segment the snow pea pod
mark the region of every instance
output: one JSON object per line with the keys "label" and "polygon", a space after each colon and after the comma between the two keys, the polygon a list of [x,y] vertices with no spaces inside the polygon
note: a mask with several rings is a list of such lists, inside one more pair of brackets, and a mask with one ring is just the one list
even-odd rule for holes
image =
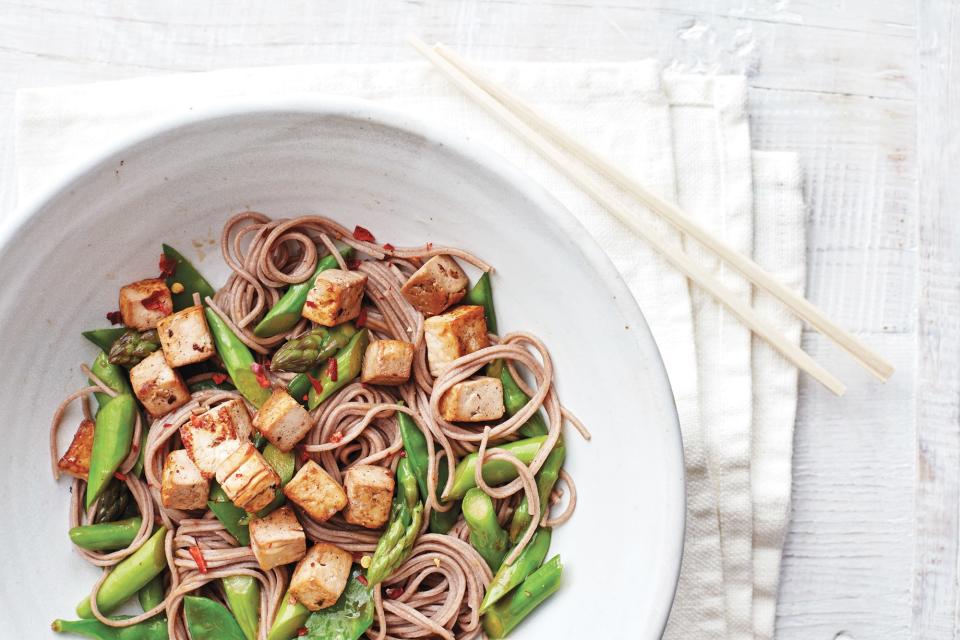
{"label": "snow pea pod", "polygon": [[84,331],[82,335],[91,342],[103,351],[108,353],[115,341],[121,337],[128,330],[122,326],[118,328],[107,328]]}
{"label": "snow pea pod", "polygon": [[249,530],[247,522],[248,518],[247,512],[232,503],[218,483],[212,483],[209,495],[208,507],[221,522],[230,534],[234,536],[242,546],[250,546]]}
{"label": "snow pea pod", "polygon": [[176,250],[168,245],[162,244],[163,254],[168,260],[172,260],[176,265],[173,274],[165,280],[168,287],[172,287],[176,283],[183,285],[183,290],[178,293],[171,293],[175,312],[194,305],[193,298],[193,293],[199,293],[201,301],[213,296],[215,292],[213,288],[188,260]]}
{"label": "snow pea pod", "polygon": [[[95,619],[75,620],[77,621],[55,620],[51,626],[53,632],[74,634],[98,640],[169,640],[166,616],[161,616],[127,627],[110,627]],[[119,616],[115,619],[125,619],[130,616]]]}
{"label": "snow pea pod", "polygon": [[484,272],[480,277],[472,289],[468,292],[463,301],[463,304],[483,306],[484,310],[485,319],[488,331],[495,334],[497,333],[497,324],[495,310],[493,302],[492,286],[489,272]]}
{"label": "snow pea pod", "polygon": [[228,609],[221,604],[208,598],[195,596],[185,596],[184,601],[184,610],[188,631],[192,640],[246,640],[244,633],[234,617],[230,613]]}
{"label": "snow pea pod", "polygon": [[[161,526],[139,549],[116,565],[112,571],[103,582],[97,594],[98,609],[105,614],[111,613],[167,568],[164,546],[167,529]],[[88,619],[93,617],[89,596],[79,603],[75,611],[80,618]]]}
{"label": "snow pea pod", "polygon": [[247,640],[256,640],[259,626],[260,586],[258,581],[254,577],[243,575],[227,576],[221,580],[228,606],[244,634]]}
{"label": "snow pea pod", "polygon": [[[128,394],[132,393],[127,374],[127,372],[121,367],[110,363],[106,352],[101,352],[94,360],[91,366],[91,372],[112,390],[119,394],[127,393]],[[107,393],[97,392],[94,395],[97,401],[99,407],[103,407],[111,398]]]}
{"label": "snow pea pod", "polygon": [[313,640],[358,640],[372,624],[375,612],[371,588],[363,585],[358,578],[363,574],[358,567],[354,566],[343,593],[333,606],[310,614],[305,625],[307,632],[304,637]]}
{"label": "snow pea pod", "polygon": [[[477,453],[472,453],[462,458],[455,469],[453,486],[447,499],[462,499],[468,490],[476,486],[474,478],[474,471],[477,460]],[[495,459],[486,461],[482,468],[482,476],[485,482],[491,485],[501,485],[515,479],[518,475],[515,467],[509,462]],[[517,457],[525,464],[530,464],[540,448],[546,440],[547,436],[540,436],[498,445],[495,449],[503,449]]]}
{"label": "snow pea pod", "polygon": [[[253,332],[255,336],[262,338],[271,337],[293,328],[300,320],[302,310],[317,275],[326,270],[337,268],[339,264],[334,255],[329,255],[319,260],[313,274],[303,282],[291,285],[284,294],[256,326]],[[346,246],[338,248],[341,256],[346,259],[352,256],[353,248]]]}
{"label": "snow pea pod", "polygon": [[74,544],[85,549],[95,551],[106,551],[122,549],[130,545],[136,537],[143,520],[139,516],[122,520],[73,527],[69,531],[69,537]]}
{"label": "snow pea pod", "polygon": [[[427,476],[429,464],[429,458],[426,438],[409,415],[402,412],[397,412],[397,418],[406,457],[410,462],[411,466],[422,496],[427,496]],[[443,534],[448,532],[456,522],[460,513],[459,503],[455,503],[452,508],[447,511],[430,511],[430,532]],[[440,461],[438,469],[437,498],[446,482],[449,473],[446,458]]]}
{"label": "snow pea pod", "polygon": [[217,353],[226,368],[233,383],[241,394],[258,409],[270,396],[272,390],[260,386],[256,376],[251,368],[255,361],[249,348],[240,340],[220,317],[209,308],[205,308],[205,315],[214,338]]}
{"label": "snow pea pod", "polygon": [[86,494],[86,508],[89,508],[102,492],[122,463],[130,453],[137,411],[136,402],[131,394],[123,393],[108,401],[97,414],[91,455]]}
{"label": "snow pea pod", "polygon": [[369,333],[368,329],[362,329],[353,336],[350,340],[336,355],[337,369],[337,375],[336,380],[331,379],[326,367],[317,378],[322,391],[318,392],[316,387],[312,386],[309,392],[308,409],[313,410],[337,391],[347,385],[360,374],[364,353],[369,343]]}

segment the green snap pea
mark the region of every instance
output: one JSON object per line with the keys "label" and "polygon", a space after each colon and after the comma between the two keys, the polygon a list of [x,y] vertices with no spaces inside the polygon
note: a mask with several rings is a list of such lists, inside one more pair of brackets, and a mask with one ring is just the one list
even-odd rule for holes
{"label": "green snap pea", "polygon": [[487,328],[490,333],[497,334],[497,326],[496,315],[493,300],[492,288],[489,272],[484,272],[480,277],[472,289],[466,295],[463,303],[470,305],[478,305],[483,307]]}
{"label": "green snap pea", "polygon": [[192,640],[247,640],[239,624],[226,607],[219,603],[208,598],[195,596],[185,596],[184,601],[184,613],[188,631]]}
{"label": "green snap pea", "polygon": [[386,579],[409,555],[418,536],[422,521],[422,513],[423,507],[410,461],[406,458],[401,458],[396,473],[396,492],[392,506],[390,520],[385,531],[382,535],[372,556],[366,578],[371,587]]}
{"label": "green snap pea", "polygon": [[209,494],[208,507],[231,535],[235,537],[242,546],[250,546],[250,541],[247,512],[232,503],[218,483],[211,483],[211,488]]}
{"label": "green snap pea", "polygon": [[[96,640],[169,640],[166,616],[161,616],[127,627],[111,627],[95,619],[75,620],[77,621],[56,620],[52,623],[51,627],[54,632],[75,634]],[[126,619],[130,616],[119,616],[115,619]]]}
{"label": "green snap pea", "polygon": [[[100,611],[105,614],[111,613],[135,594],[149,582],[167,568],[164,543],[167,529],[161,526],[138,550],[117,564],[108,577],[104,580],[97,594],[97,604]],[[93,618],[89,597],[85,597],[77,607],[76,612],[80,618]]]}
{"label": "green snap pea", "polygon": [[[462,499],[468,490],[476,486],[474,478],[477,454],[472,453],[462,458],[455,469],[453,485],[448,499]],[[518,475],[515,467],[508,462],[501,460],[488,460],[482,466],[482,476],[484,481],[491,485],[501,485],[515,479]],[[529,465],[548,436],[539,436],[496,446],[496,448],[505,450],[518,458],[525,464]]]}
{"label": "green snap pea", "polygon": [[227,576],[221,580],[227,603],[231,611],[247,640],[256,640],[259,626],[260,584],[255,578],[245,575]]}
{"label": "green snap pea", "polygon": [[268,635],[268,640],[291,640],[305,624],[312,613],[288,592],[284,597],[278,609]]}
{"label": "green snap pea", "polygon": [[154,578],[138,591],[138,600],[144,612],[146,612],[161,604],[165,599],[165,591],[162,574]]}
{"label": "green snap pea", "polygon": [[[548,508],[549,497],[556,483],[565,460],[565,448],[562,438],[557,443],[547,458],[536,476],[539,500],[543,508]],[[523,535],[532,523],[532,519],[527,498],[524,496],[514,513],[510,522],[509,533],[511,542],[516,543]]]}
{"label": "green snap pea", "polygon": [[[397,412],[398,424],[404,446],[406,457],[410,462],[422,496],[427,496],[427,476],[429,464],[429,457],[426,438],[409,415],[402,412]],[[430,518],[430,531],[434,533],[446,534],[456,522],[460,513],[459,503],[455,503],[448,511],[431,511]],[[437,499],[445,484],[449,473],[446,458],[440,461],[438,470]]]}
{"label": "green snap pea", "polygon": [[[102,352],[94,359],[91,368],[91,372],[112,390],[119,394],[127,393],[131,395],[132,391],[129,382],[127,372],[121,367],[110,363],[106,353]],[[94,395],[97,401],[99,407],[103,407],[111,398],[107,393],[97,392]]]}
{"label": "green snap pea", "polygon": [[142,519],[137,517],[97,524],[84,525],[71,528],[69,532],[69,537],[74,544],[82,548],[93,551],[111,551],[126,548],[134,541],[142,523]]}
{"label": "green snap pea", "polygon": [[136,402],[132,395],[125,393],[117,396],[106,403],[97,414],[88,475],[88,483],[86,493],[86,505],[88,509],[100,495],[119,467],[130,453],[137,411]]}
{"label": "green snap pea", "polygon": [[111,348],[115,341],[119,339],[127,330],[122,326],[117,328],[109,328],[90,330],[82,332],[83,336],[105,353],[109,353]]}
{"label": "green snap pea", "polygon": [[[303,282],[291,285],[284,294],[257,325],[253,332],[257,337],[264,338],[271,337],[289,330],[299,322],[302,310],[310,290],[313,286],[316,276],[325,270],[338,268],[338,263],[334,255],[329,255],[318,261],[317,266],[313,274]],[[340,253],[345,259],[352,256],[354,250],[350,247],[344,246],[338,249]]]}
{"label": "green snap pea", "polygon": [[249,348],[240,340],[220,317],[209,308],[204,308],[209,327],[214,338],[217,353],[227,370],[234,385],[255,407],[259,408],[271,395],[271,389],[261,387],[251,367],[256,363]]}
{"label": "green snap pea", "polygon": [[215,292],[213,288],[192,264],[181,254],[169,245],[163,244],[162,250],[165,257],[174,261],[176,265],[174,273],[165,280],[168,287],[172,287],[174,283],[180,283],[184,289],[179,293],[171,293],[175,312],[194,306],[193,293],[199,293],[201,301],[213,296]]}
{"label": "green snap pea", "polygon": [[332,380],[325,367],[316,377],[323,391],[319,392],[312,385],[309,393],[308,406],[311,411],[336,392],[348,384],[360,374],[364,353],[370,341],[368,329],[360,329],[337,354],[335,358],[337,363],[337,381]]}
{"label": "green snap pea", "polygon": [[275,497],[272,502],[256,513],[256,517],[264,517],[286,503],[286,499],[283,489],[290,481],[295,473],[295,467],[296,457],[293,451],[289,452],[283,452],[271,444],[267,444],[263,451],[263,456],[280,477],[281,483],[277,489]]}

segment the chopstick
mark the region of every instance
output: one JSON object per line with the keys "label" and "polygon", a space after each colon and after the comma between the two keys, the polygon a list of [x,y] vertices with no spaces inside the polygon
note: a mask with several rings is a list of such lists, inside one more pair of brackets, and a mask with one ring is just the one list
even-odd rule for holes
{"label": "chopstick", "polygon": [[709,272],[691,259],[686,253],[669,245],[652,226],[640,219],[634,212],[605,194],[600,183],[587,172],[562,153],[545,138],[490,94],[485,91],[464,72],[418,38],[410,36],[409,40],[413,46],[452,81],[459,89],[485,109],[516,135],[524,140],[557,169],[632,230],[642,237],[674,267],[709,293],[735,315],[739,320],[801,370],[807,373],[838,396],[845,392],[846,386],[797,346],[783,337],[768,321],[754,311],[752,307],[738,297]]}
{"label": "chopstick", "polygon": [[685,234],[695,239],[737,270],[758,288],[774,296],[817,331],[829,338],[879,380],[886,381],[894,371],[893,366],[858,338],[835,323],[820,309],[776,279],[750,258],[742,254],[697,224],[676,205],[647,190],[637,181],[562,130],[530,105],[491,80],[446,46],[439,43],[433,49],[525,121],[542,130],[559,146],[625,191],[630,193]]}

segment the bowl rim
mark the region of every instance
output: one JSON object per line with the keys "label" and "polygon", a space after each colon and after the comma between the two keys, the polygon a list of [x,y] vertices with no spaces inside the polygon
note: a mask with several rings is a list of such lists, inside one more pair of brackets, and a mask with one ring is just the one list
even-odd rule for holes
{"label": "bowl rim", "polygon": [[296,113],[353,118],[399,130],[443,147],[477,165],[510,185],[529,200],[531,204],[564,232],[608,285],[616,292],[616,305],[633,326],[643,326],[644,332],[637,332],[640,349],[656,359],[655,367],[661,374],[651,381],[659,387],[657,397],[669,397],[672,443],[668,441],[667,462],[678,471],[675,486],[663,488],[676,494],[672,516],[673,532],[660,562],[665,583],[659,586],[668,597],[661,598],[658,612],[660,634],[665,630],[678,585],[685,538],[686,512],[686,489],[681,430],[673,393],[661,354],[643,314],[622,276],[594,238],[562,203],[530,176],[481,142],[460,136],[443,124],[433,124],[397,108],[370,100],[345,96],[310,93],[282,97],[243,97],[223,98],[189,110],[148,120],[137,128],[104,143],[76,163],[60,177],[14,208],[11,221],[0,225],[0,258],[6,253],[12,241],[29,227],[40,223],[42,211],[83,182],[88,175],[114,165],[128,150],[161,135],[209,121],[259,113]]}

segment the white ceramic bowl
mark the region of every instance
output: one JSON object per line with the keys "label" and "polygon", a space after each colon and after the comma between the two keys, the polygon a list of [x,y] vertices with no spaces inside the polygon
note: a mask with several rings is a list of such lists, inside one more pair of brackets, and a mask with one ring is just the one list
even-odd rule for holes
{"label": "white ceramic bowl", "polygon": [[28,217],[5,236],[0,253],[0,354],[4,383],[0,388],[0,506],[6,515],[0,534],[4,570],[0,571],[0,624],[3,637],[46,638],[49,623],[56,617],[73,618],[73,608],[93,584],[98,573],[74,554],[66,534],[69,481],[51,480],[46,445],[49,418],[62,397],[85,384],[77,368],[96,353],[79,332],[106,325],[103,314],[116,308],[119,285],[155,274],[161,241],[182,249],[216,285],[227,275],[216,243],[224,219],[240,210],[255,209],[277,217],[310,212],[332,216],[347,225],[361,224],[392,244],[447,243],[474,251],[496,267],[494,285],[501,331],[528,330],[542,337],[554,354],[561,400],[589,426],[595,437],[589,444],[568,431],[568,468],[577,481],[581,499],[573,521],[557,530],[551,552],[563,555],[564,587],[514,634],[519,638],[659,638],[676,588],[683,539],[684,491],[681,441],[672,394],[656,345],[632,296],[600,248],[557,201],[493,153],[425,124],[367,102],[328,98],[234,103],[156,126],[108,150],[22,211]]}

